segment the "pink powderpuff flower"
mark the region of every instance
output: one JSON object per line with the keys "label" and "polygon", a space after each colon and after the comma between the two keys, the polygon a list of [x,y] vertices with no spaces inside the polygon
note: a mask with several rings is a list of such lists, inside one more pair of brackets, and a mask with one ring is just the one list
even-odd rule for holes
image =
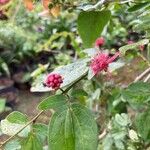
{"label": "pink powderpuff flower", "polygon": [[0,0],[0,5],[3,5],[9,2],[9,0]]}
{"label": "pink powderpuff flower", "polygon": [[90,66],[94,74],[95,75],[96,75],[100,72],[104,70],[105,71],[109,70],[108,69],[109,64],[113,62],[120,54],[120,52],[116,52],[111,58],[109,55],[110,54],[102,53],[98,53],[92,60]]}
{"label": "pink powderpuff flower", "polygon": [[100,37],[96,39],[95,43],[95,47],[100,47],[104,45],[105,41],[103,37]]}
{"label": "pink powderpuff flower", "polygon": [[55,90],[59,89],[61,84],[63,83],[63,79],[61,75],[57,74],[48,74],[44,83],[44,85],[50,88],[50,87]]}

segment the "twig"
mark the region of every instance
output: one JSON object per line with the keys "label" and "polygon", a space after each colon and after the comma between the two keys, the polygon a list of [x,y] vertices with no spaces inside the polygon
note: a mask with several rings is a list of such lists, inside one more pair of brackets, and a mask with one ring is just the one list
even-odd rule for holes
{"label": "twig", "polygon": [[136,78],[134,81],[134,83],[140,80],[147,74],[150,72],[150,67],[147,69],[137,77]]}
{"label": "twig", "polygon": [[150,62],[140,53],[137,54],[144,60],[142,61],[145,61],[146,62],[149,67],[150,67]]}
{"label": "twig", "polygon": [[107,134],[107,130],[105,128],[104,131],[100,134],[98,138],[99,140],[103,139],[106,135]]}
{"label": "twig", "polygon": [[147,74],[149,75],[145,78],[144,82],[147,82],[150,78],[150,74]]}
{"label": "twig", "polygon": [[44,111],[43,110],[41,111],[34,117],[32,118],[34,119],[32,119],[23,127],[13,135],[7,139],[7,140],[0,144],[0,148],[3,146],[17,135],[29,125],[35,121]]}

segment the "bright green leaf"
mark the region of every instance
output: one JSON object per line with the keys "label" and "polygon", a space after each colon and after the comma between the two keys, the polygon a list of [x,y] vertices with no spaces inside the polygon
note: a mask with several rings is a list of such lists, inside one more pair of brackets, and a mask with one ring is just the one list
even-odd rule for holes
{"label": "bright green leaf", "polygon": [[28,118],[27,115],[21,113],[17,111],[13,111],[15,112],[10,113],[7,117],[6,119],[11,123],[24,124],[28,122]]}
{"label": "bright green leaf", "polygon": [[104,28],[108,22],[110,18],[111,14],[110,11],[84,11],[80,13],[78,19],[78,30],[81,37],[83,41],[85,47],[88,48],[93,47],[93,45],[95,41],[101,34]]}

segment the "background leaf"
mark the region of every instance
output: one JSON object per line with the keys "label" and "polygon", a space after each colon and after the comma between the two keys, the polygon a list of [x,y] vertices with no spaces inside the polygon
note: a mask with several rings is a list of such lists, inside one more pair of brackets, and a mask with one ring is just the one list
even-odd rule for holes
{"label": "background leaf", "polygon": [[84,11],[80,13],[78,19],[78,30],[81,37],[83,41],[85,47],[88,48],[93,47],[93,45],[95,41],[101,34],[105,26],[108,22],[110,18],[111,14],[110,11]]}

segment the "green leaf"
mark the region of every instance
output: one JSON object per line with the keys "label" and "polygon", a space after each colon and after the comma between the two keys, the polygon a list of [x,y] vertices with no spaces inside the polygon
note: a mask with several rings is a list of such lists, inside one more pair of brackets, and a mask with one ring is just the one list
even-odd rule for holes
{"label": "green leaf", "polygon": [[39,123],[35,124],[33,124],[32,128],[33,126],[33,131],[43,144],[43,142],[44,142],[47,137],[48,127],[47,125]]}
{"label": "green leaf", "polygon": [[131,122],[127,114],[123,113],[121,114],[116,114],[115,116],[115,120],[119,125],[124,127],[125,126],[129,125]]}
{"label": "green leaf", "polygon": [[144,45],[149,43],[149,39],[144,39],[136,43],[126,45],[119,48],[119,50],[124,56],[126,52],[128,50],[134,49],[141,45]]}
{"label": "green leaf", "polygon": [[[90,60],[88,59],[82,59],[84,60],[79,60],[71,64],[63,66],[57,68],[52,72],[50,73],[56,73],[60,74],[63,78],[63,83],[61,84],[61,88],[65,88],[65,87],[69,86],[78,80],[87,73],[88,69],[87,62]],[[53,89],[49,88],[43,86],[43,82],[46,77],[46,73],[45,75],[42,75],[38,77],[37,78],[32,85],[31,91],[34,92],[47,92],[52,90]]]}
{"label": "green leaf", "polygon": [[49,137],[48,141],[49,145],[49,149],[54,150],[58,149],[65,150],[96,150],[97,148],[97,126],[95,121],[89,110],[85,107],[81,105],[77,104],[72,104],[68,109],[66,108],[61,111],[54,113],[54,115],[53,115],[49,125],[49,131],[48,135]]}
{"label": "green leaf", "polygon": [[93,47],[93,45],[95,41],[101,34],[104,28],[108,22],[111,16],[111,15],[110,11],[84,11],[80,13],[78,19],[78,30],[81,37],[83,41],[85,47],[88,48]]}
{"label": "green leaf", "polygon": [[138,116],[136,118],[135,125],[137,129],[138,132],[144,140],[149,140],[150,142],[149,138],[150,140],[150,110],[147,110],[146,112],[138,114]]}
{"label": "green leaf", "polygon": [[13,111],[15,112],[10,113],[7,117],[6,119],[11,123],[24,124],[28,122],[28,118],[27,115],[21,113],[17,111]]}
{"label": "green leaf", "polygon": [[123,99],[124,99],[134,108],[143,108],[145,104],[146,106],[147,102],[148,104],[150,100],[150,84],[148,83],[140,82],[135,83],[131,84],[128,88],[122,91],[122,93]]}
{"label": "green leaf", "polygon": [[0,113],[2,113],[5,109],[6,100],[4,98],[0,98]]}
{"label": "green leaf", "polygon": [[128,9],[129,12],[133,12],[143,8],[147,6],[148,6],[149,2],[144,2],[146,3],[140,3],[133,6]]}
{"label": "green leaf", "polygon": [[21,147],[20,143],[18,139],[15,139],[10,141],[5,145],[4,150],[20,150],[21,148]]}
{"label": "green leaf", "polygon": [[82,89],[76,89],[72,91],[71,96],[75,97],[76,98],[88,96],[87,92],[86,92]]}
{"label": "green leaf", "polygon": [[42,145],[40,141],[36,136],[36,135],[32,133],[28,135],[30,136],[26,137],[28,138],[26,139],[22,142],[21,150],[43,150],[43,149]]}
{"label": "green leaf", "polygon": [[[27,124],[23,124],[11,123],[6,119],[2,120],[1,121],[1,127],[2,133],[7,135],[12,136],[15,134]],[[31,126],[30,125],[28,126],[18,134],[18,136],[23,137],[27,137],[29,132],[31,131]]]}
{"label": "green leaf", "polygon": [[62,95],[54,95],[49,97],[44,100],[39,104],[38,108],[42,110],[53,109],[57,109],[62,107],[66,105],[66,96],[65,96],[61,94]]}

